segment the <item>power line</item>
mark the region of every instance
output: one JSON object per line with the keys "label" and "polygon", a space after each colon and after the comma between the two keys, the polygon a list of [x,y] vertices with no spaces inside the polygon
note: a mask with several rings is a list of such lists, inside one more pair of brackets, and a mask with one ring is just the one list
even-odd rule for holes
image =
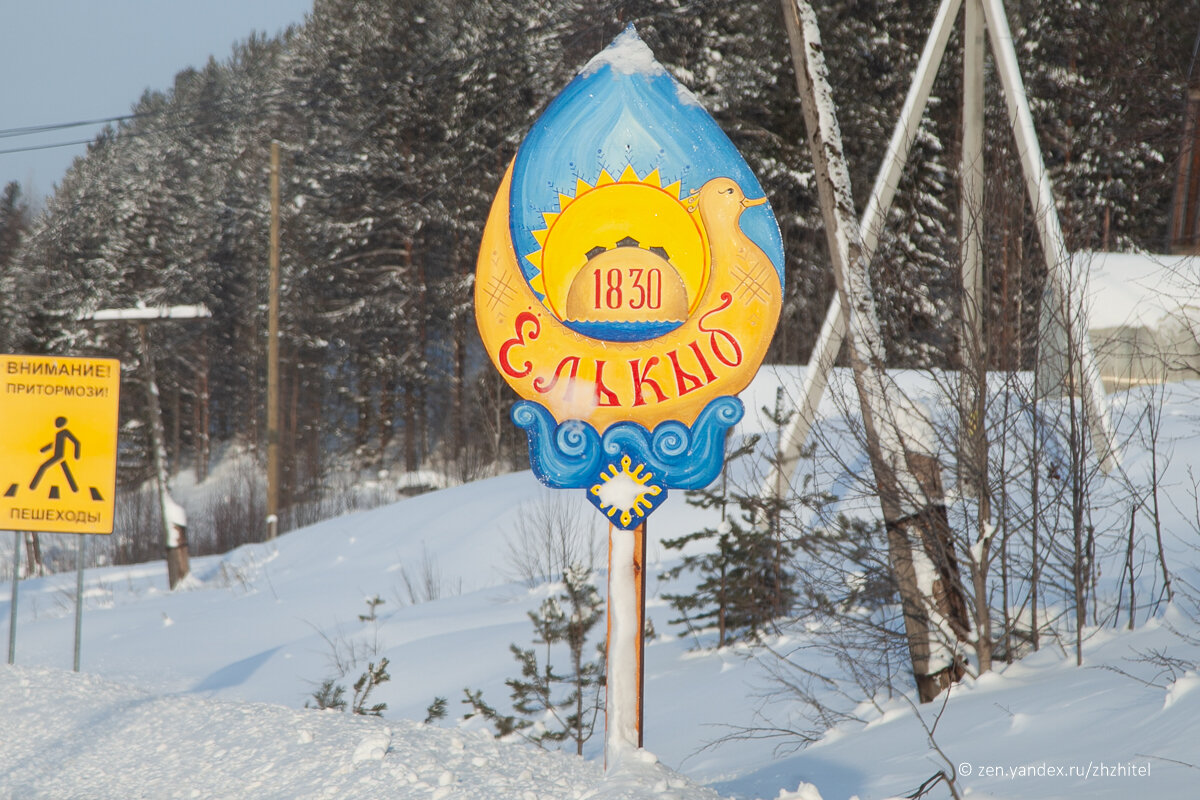
{"label": "power line", "polygon": [[0,155],[3,155],[52,149],[75,146],[83,144],[89,144],[95,141],[95,137],[88,139],[84,139],[48,144],[33,145],[21,147],[0,150]]}
{"label": "power line", "polygon": [[[205,120],[142,129],[124,127],[122,123],[143,119],[152,119],[167,114],[185,115],[190,111],[217,109],[235,104],[241,107],[282,96],[286,91],[277,86],[262,91],[245,93],[238,96],[188,104],[178,104],[165,94],[163,108],[110,117],[0,129],[0,138],[13,138],[92,125],[117,123],[121,127],[113,141],[118,142],[175,131],[206,127],[217,124],[238,122],[260,115],[259,108],[249,109],[236,114],[222,113]],[[481,54],[448,62],[428,62],[426,69],[414,72],[410,77],[410,87],[420,86],[430,79],[462,67],[478,63]],[[452,148],[494,116],[499,109],[511,102],[511,98],[499,98],[496,103],[482,111],[471,124],[442,143],[443,149]],[[367,137],[374,125],[380,121],[389,110],[386,96],[379,96],[369,113],[374,115],[347,137],[342,146],[351,146]],[[0,150],[0,156],[98,143],[102,140],[98,135],[93,138],[23,146]],[[462,166],[454,176],[445,179],[423,193],[415,200],[419,204],[439,193],[456,177],[479,163],[483,154],[469,164]],[[606,14],[597,13],[592,24],[570,32],[567,43],[573,43],[603,27]],[[525,29],[525,34],[535,34],[551,30],[559,17],[547,6],[545,17]],[[383,195],[380,200],[393,199],[404,191],[398,188]],[[676,10],[669,15],[661,12],[644,15],[641,19],[679,15]],[[708,6],[711,0],[692,0],[689,7]],[[614,10],[620,5],[611,1],[602,11]],[[528,85],[528,79],[518,85]]]}
{"label": "power line", "polygon": [[[218,124],[239,122],[257,116],[259,112],[255,110],[236,114],[225,114],[208,119],[184,122],[139,130],[121,130],[112,141],[127,141],[177,131],[203,128]],[[0,155],[18,153],[97,143],[101,141],[98,135],[91,138],[63,142],[25,146],[0,150]],[[137,117],[149,117],[179,110],[175,108],[129,116],[125,119]]]}
{"label": "power line", "polygon": [[[275,99],[284,93],[278,88],[270,89],[207,101],[177,104],[167,100],[164,107],[148,111],[140,111],[122,115],[83,120],[0,129],[0,139],[14,138],[95,125],[121,124],[135,120],[150,119],[168,114],[184,115],[209,110],[219,110],[223,107]],[[98,137],[24,146],[0,150],[0,155],[28,152],[89,144],[96,141]],[[255,112],[248,111],[234,115],[222,114],[211,119],[194,123],[187,127],[208,125],[219,121],[234,122],[251,117]],[[184,126],[176,125],[145,131],[121,130],[122,137],[137,137],[160,131],[178,129]]]}
{"label": "power line", "polygon": [[4,129],[0,129],[0,138],[11,138],[72,128],[111,123],[133,119],[140,116],[145,116],[149,114],[127,114],[127,115],[59,123],[44,124]]}

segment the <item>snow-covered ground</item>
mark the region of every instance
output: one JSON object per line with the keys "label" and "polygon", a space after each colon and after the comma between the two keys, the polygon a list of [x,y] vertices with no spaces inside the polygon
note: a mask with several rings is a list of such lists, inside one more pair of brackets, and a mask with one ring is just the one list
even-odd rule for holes
{"label": "snow-covered ground", "polygon": [[[518,579],[506,553],[530,508],[552,500],[527,471],[451,488],[328,521],[220,556],[195,558],[187,585],[170,593],[164,563],[90,568],[85,575],[82,674],[72,673],[75,574],[59,574],[21,582],[15,667],[0,668],[0,798],[130,797],[595,798],[761,798],[767,800],[863,799],[908,796],[940,770],[955,775],[960,796],[1007,798],[1180,798],[1194,796],[1200,768],[1200,628],[1186,595],[1196,583],[1195,480],[1197,420],[1193,411],[1200,384],[1116,397],[1127,477],[1136,481],[1147,468],[1146,452],[1136,436],[1142,402],[1161,403],[1166,464],[1163,517],[1181,599],[1137,620],[1136,630],[1089,629],[1080,668],[1068,643],[1051,640],[1036,654],[955,688],[946,701],[918,708],[903,697],[877,698],[802,751],[788,738],[740,738],[708,746],[737,729],[782,726],[793,710],[773,690],[768,664],[746,646],[702,649],[676,625],[657,576],[675,555],[657,543],[712,521],[675,492],[650,520],[652,575],[647,609],[658,635],[646,645],[645,755],[602,769],[602,729],[585,745],[584,759],[493,738],[477,718],[464,722],[463,688],[478,690],[495,706],[508,702],[505,679],[520,674],[508,645],[531,646],[530,612],[555,590],[548,584],[531,587]],[[323,679],[340,676],[345,685],[385,656],[392,676],[370,699],[389,705],[382,719],[304,708]],[[746,396],[748,430],[770,428],[754,410],[774,402],[777,372],[767,369]],[[446,719],[422,723],[435,696],[449,700]],[[791,631],[770,643],[778,650],[803,645]],[[0,618],[8,620],[10,584],[0,582]],[[599,523],[599,514],[584,504],[580,523]],[[0,559],[10,559],[11,538],[0,537]],[[383,598],[373,622],[366,599]],[[950,797],[942,783],[928,797]]]}

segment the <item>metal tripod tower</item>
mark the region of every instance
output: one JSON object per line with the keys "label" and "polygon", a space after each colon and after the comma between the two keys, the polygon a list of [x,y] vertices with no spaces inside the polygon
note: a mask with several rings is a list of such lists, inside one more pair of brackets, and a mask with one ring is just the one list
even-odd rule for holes
{"label": "metal tripod tower", "polygon": [[[877,249],[885,220],[925,110],[932,85],[960,8],[964,6],[963,121],[963,149],[961,167],[961,252],[964,292],[963,310],[964,350],[968,357],[983,354],[981,310],[984,296],[980,215],[985,184],[983,159],[985,39],[990,43],[1036,224],[1055,307],[1070,309],[1065,321],[1048,320],[1046,307],[1042,308],[1043,323],[1060,322],[1073,345],[1078,386],[1099,462],[1105,471],[1115,467],[1118,455],[1106,397],[1087,328],[1083,287],[1073,277],[1048,173],[1042,155],[1002,0],[942,0],[927,40],[860,223],[864,259],[869,262]],[[781,499],[786,493],[848,327],[839,297],[834,294],[801,383],[797,410],[783,433],[777,458],[759,494]],[[965,434],[969,435],[969,414],[981,415],[986,398],[984,385],[967,377],[960,386]],[[980,444],[964,440],[959,449],[964,452]]]}

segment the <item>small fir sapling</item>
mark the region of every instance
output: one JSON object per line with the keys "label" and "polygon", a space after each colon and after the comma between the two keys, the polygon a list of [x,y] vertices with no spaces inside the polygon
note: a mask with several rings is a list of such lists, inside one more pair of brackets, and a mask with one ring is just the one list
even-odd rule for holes
{"label": "small fir sapling", "polygon": [[[521,668],[521,677],[507,680],[516,714],[504,716],[483,700],[482,691],[465,689],[463,702],[472,708],[464,719],[480,716],[492,724],[498,738],[515,733],[540,746],[573,741],[577,754],[582,754],[583,746],[593,733],[602,701],[600,693],[605,681],[605,663],[603,645],[597,647],[597,657],[587,661],[586,652],[589,635],[603,615],[603,601],[592,581],[593,570],[576,564],[564,570],[562,592],[544,601],[537,611],[528,613],[535,630],[534,644],[545,646],[545,657],[540,662],[534,649],[511,645],[510,649]],[[568,664],[564,671],[557,669],[551,660],[555,650],[566,645]]]}
{"label": "small fir sapling", "polygon": [[377,594],[364,600],[367,605],[369,610],[367,614],[359,614],[358,619],[362,622],[373,622],[377,620],[377,607],[387,602]]}
{"label": "small fir sapling", "polygon": [[335,683],[334,679],[325,679],[321,684],[312,694],[312,706],[307,700],[304,708],[313,708],[321,710],[329,710],[344,711],[346,707],[346,701],[344,697],[345,688]]}
{"label": "small fir sapling", "polygon": [[373,690],[381,684],[390,680],[390,676],[386,669],[390,661],[384,656],[378,664],[368,663],[368,668],[353,685],[354,694],[352,708],[354,714],[363,715],[382,716],[382,712],[387,709],[387,704],[382,702],[367,706],[369,696]]}

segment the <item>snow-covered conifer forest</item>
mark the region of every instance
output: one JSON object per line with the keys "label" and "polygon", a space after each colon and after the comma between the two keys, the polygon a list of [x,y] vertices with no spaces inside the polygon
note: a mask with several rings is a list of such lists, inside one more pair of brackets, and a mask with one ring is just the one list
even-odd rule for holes
{"label": "snow-covered conifer forest", "polygon": [[[1200,498],[1195,382],[1123,387],[1109,395],[1121,456],[1117,470],[1100,469],[1077,402],[1038,394],[1046,269],[1000,92],[987,89],[985,240],[990,524],[978,526],[978,500],[956,481],[960,308],[958,187],[962,37],[953,33],[872,269],[891,376],[930,412],[948,530],[933,566],[962,603],[940,634],[962,680],[928,704],[917,701],[899,597],[849,372],[837,369],[784,502],[758,496],[835,286],[780,6],[776,0],[488,0],[431,4],[401,0],[317,0],[304,23],[276,38],[252,36],[132,103],[132,116],[102,133],[34,212],[15,182],[0,193],[0,353],[115,356],[122,364],[117,524],[111,537],[87,537],[83,676],[69,675],[76,537],[46,533],[19,546],[47,573],[22,579],[16,666],[0,673],[0,791],[17,796],[217,796],[733,798],[1188,796],[1195,783],[1200,625]],[[730,441],[727,475],[703,492],[673,494],[652,521],[646,748],[659,757],[601,772],[600,624],[579,632],[604,584],[602,519],[580,499],[538,490],[508,410],[515,397],[489,366],[472,321],[472,283],[481,232],[497,184],[529,126],[572,76],[631,22],[662,64],[708,108],[757,173],[779,219],[787,262],[783,315],[766,366],[744,399],[749,414]],[[1200,11],[1195,2],[1005,2],[1069,251],[1166,252]],[[938,3],[817,0],[815,6],[859,213],[870,190]],[[281,154],[281,538],[263,543],[270,142]],[[188,514],[192,577],[167,592],[147,398],[158,398],[171,489]],[[205,303],[212,319],[150,325],[148,348],[135,327],[87,320],[96,309]],[[3,562],[0,611],[7,618],[12,564]],[[151,753],[145,763],[121,755],[130,743]],[[159,393],[145,391],[149,357]]]}

